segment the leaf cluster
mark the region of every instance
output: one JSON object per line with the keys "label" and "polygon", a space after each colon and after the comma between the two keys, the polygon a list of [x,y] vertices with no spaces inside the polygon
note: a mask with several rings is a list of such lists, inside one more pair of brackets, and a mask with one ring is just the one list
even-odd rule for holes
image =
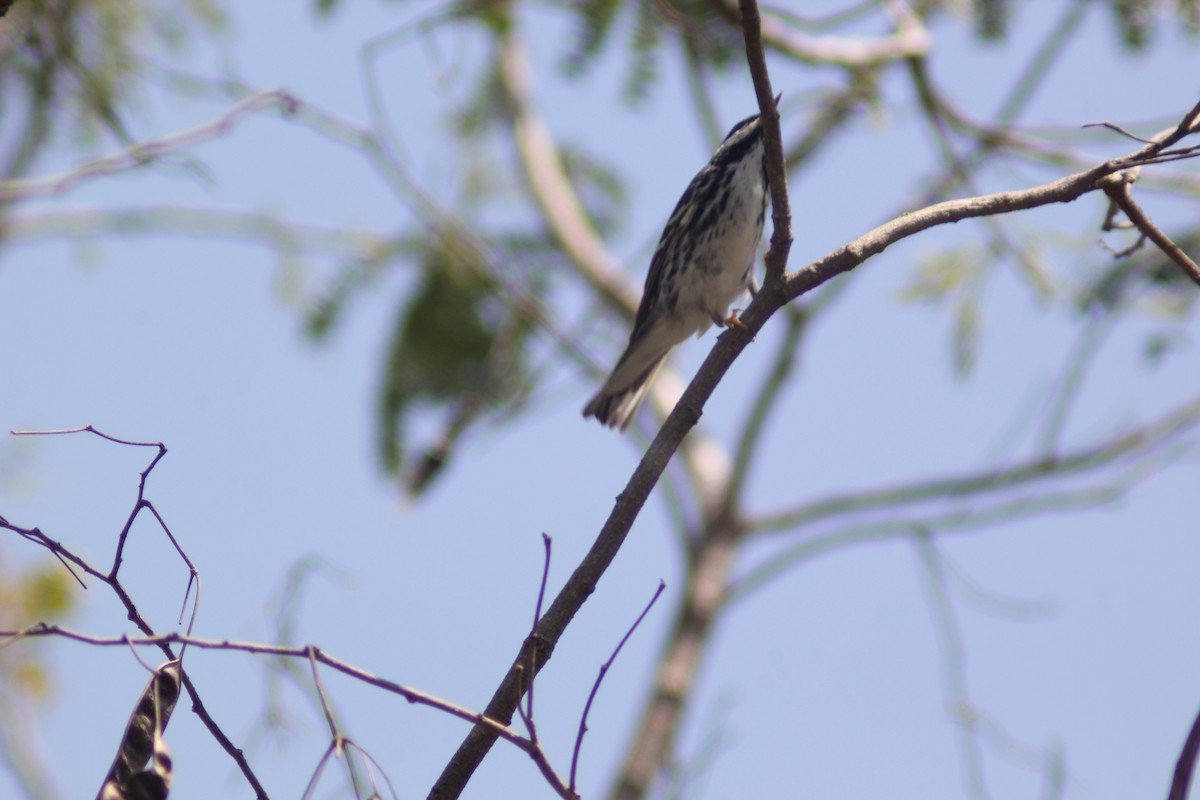
{"label": "leaf cluster", "polygon": [[[1102,0],[1113,20],[1123,46],[1130,51],[1142,51],[1153,41],[1161,21],[1173,19],[1186,35],[1195,36],[1200,33],[1200,0]],[[1011,0],[977,0],[972,6],[977,33],[983,40],[1004,40],[1007,36],[1016,4]]]}

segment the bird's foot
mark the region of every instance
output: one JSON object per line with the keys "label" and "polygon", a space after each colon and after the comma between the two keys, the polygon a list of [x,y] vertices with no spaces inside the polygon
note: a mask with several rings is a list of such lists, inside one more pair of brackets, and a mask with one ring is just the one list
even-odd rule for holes
{"label": "bird's foot", "polygon": [[741,330],[749,332],[749,328],[739,319],[739,315],[742,309],[733,308],[728,318],[721,321],[721,323],[725,328],[736,327],[741,329]]}

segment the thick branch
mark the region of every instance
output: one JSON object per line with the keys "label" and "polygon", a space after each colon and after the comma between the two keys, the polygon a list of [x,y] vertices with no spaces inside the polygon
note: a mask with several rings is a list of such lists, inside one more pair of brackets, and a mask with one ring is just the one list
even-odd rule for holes
{"label": "thick branch", "polygon": [[[784,275],[782,285],[765,286],[741,318],[747,330],[731,329],[721,335],[712,351],[664,424],[626,486],[588,554],[565,585],[529,639],[523,643],[514,662],[485,710],[485,716],[508,724],[524,690],[528,653],[537,652],[536,671],[548,662],[559,639],[611,563],[657,481],[684,437],[699,420],[706,402],[735,359],[770,317],[786,302],[855,267],[896,242],[934,226],[967,219],[1069,201],[1100,188],[1099,182],[1104,176],[1160,158],[1164,143],[1155,143],[1125,157],[1107,161],[1091,169],[1032,189],[941,203],[890,221],[797,272]],[[429,794],[429,798],[457,798],[496,739],[494,732],[476,725],[445,768]],[[769,87],[755,87],[760,96],[769,96]],[[1198,112],[1199,103],[1186,119]]]}

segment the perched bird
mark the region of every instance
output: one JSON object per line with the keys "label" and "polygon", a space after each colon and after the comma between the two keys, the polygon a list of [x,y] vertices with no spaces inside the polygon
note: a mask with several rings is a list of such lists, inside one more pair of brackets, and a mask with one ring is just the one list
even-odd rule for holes
{"label": "perched bird", "polygon": [[719,146],[707,165],[694,177],[671,214],[652,257],[644,291],[627,348],[602,387],[583,409],[583,417],[593,416],[606,426],[627,430],[643,402],[649,386],[670,350],[693,334],[700,335],[714,323],[723,327],[742,324],[727,313],[731,303],[746,291],[757,292],[753,270],[764,224],[768,194],[764,141],[760,117],[756,114],[737,123]]}

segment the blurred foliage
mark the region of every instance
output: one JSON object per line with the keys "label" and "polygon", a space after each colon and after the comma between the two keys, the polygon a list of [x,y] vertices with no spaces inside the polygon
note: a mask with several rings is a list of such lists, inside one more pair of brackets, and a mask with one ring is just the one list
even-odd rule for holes
{"label": "blurred foliage", "polygon": [[1003,38],[1007,30],[1011,13],[1011,0],[977,0],[974,7],[976,16],[976,26],[979,37],[984,40],[999,40]]}
{"label": "blurred foliage", "polygon": [[[742,51],[742,33],[733,16],[720,13],[717,4],[707,0],[682,0],[669,4],[648,0],[624,3],[631,20],[628,30],[629,40],[624,47],[631,60],[625,80],[625,95],[632,103],[644,100],[657,79],[665,41],[676,39],[695,61],[719,69],[727,68]],[[607,46],[621,30],[617,23],[623,9],[619,0],[582,0],[561,5],[575,15],[576,39],[563,59],[563,67],[568,74],[579,75],[593,67]]]}
{"label": "blurred foliage", "polygon": [[[29,624],[33,620],[51,622],[63,619],[72,609],[71,578],[61,565],[55,562],[47,565],[36,566],[20,574],[10,574],[7,569],[0,571],[0,629],[14,630]],[[0,687],[6,687],[2,691],[9,691],[36,698],[46,698],[51,686],[49,675],[39,656],[41,652],[39,648],[24,647],[0,649]]]}
{"label": "blurred foliage", "polygon": [[[416,257],[421,274],[414,289],[403,296],[383,367],[383,379],[378,398],[378,451],[387,471],[401,475],[410,494],[420,494],[438,474],[462,435],[484,415],[498,410],[513,411],[527,395],[529,377],[527,346],[533,323],[511,300],[508,289],[498,284],[494,266],[484,263],[480,248],[457,246],[475,237],[469,231],[446,228],[429,237]],[[409,415],[416,409],[435,410],[442,414],[441,435],[416,456],[407,459]]]}
{"label": "blurred foliage", "polygon": [[218,0],[173,0],[151,4],[141,0],[18,0],[0,22],[0,179],[25,175],[37,154],[55,131],[64,130],[89,137],[105,130],[127,145],[135,142],[124,121],[141,65],[138,54],[147,50],[149,41],[174,49],[196,32],[214,33],[225,21]]}
{"label": "blurred foliage", "polygon": [[[1133,51],[1144,49],[1154,38],[1159,21],[1175,17],[1186,34],[1194,36],[1200,33],[1200,0],[1102,0],[1115,21],[1120,39],[1126,48]],[[981,39],[994,41],[1006,39],[1016,5],[1010,0],[975,0],[972,7],[977,33]]]}
{"label": "blurred foliage", "polygon": [[337,273],[331,283],[314,303],[306,315],[305,326],[306,333],[314,340],[321,340],[330,334],[336,326],[350,299],[353,292],[368,288],[380,274],[384,268],[398,258],[415,255],[421,247],[420,240],[406,235],[397,240],[389,247],[380,248],[373,252],[369,252],[342,267]]}
{"label": "blurred foliage", "polygon": [[[1076,303],[1080,313],[1118,313],[1126,311],[1136,302],[1148,310],[1176,320],[1183,320],[1195,309],[1197,297],[1195,286],[1184,272],[1159,249],[1148,241],[1129,256],[1118,259],[1106,269],[1088,271],[1097,276],[1078,293]],[[1194,260],[1200,257],[1200,229],[1192,229],[1172,235],[1172,240]]]}
{"label": "blurred foliage", "polygon": [[951,337],[951,362],[955,375],[960,378],[968,377],[975,364],[982,327],[983,312],[980,301],[981,287],[997,257],[995,252],[990,253],[975,245],[967,245],[934,253],[920,262],[909,284],[900,290],[901,300],[938,305],[951,304],[953,312],[953,325]]}
{"label": "blurred foliage", "polygon": [[900,296],[904,301],[939,303],[948,297],[961,292],[967,284],[978,279],[986,260],[979,247],[968,245],[937,252],[925,258],[920,262],[910,283],[900,291]]}

